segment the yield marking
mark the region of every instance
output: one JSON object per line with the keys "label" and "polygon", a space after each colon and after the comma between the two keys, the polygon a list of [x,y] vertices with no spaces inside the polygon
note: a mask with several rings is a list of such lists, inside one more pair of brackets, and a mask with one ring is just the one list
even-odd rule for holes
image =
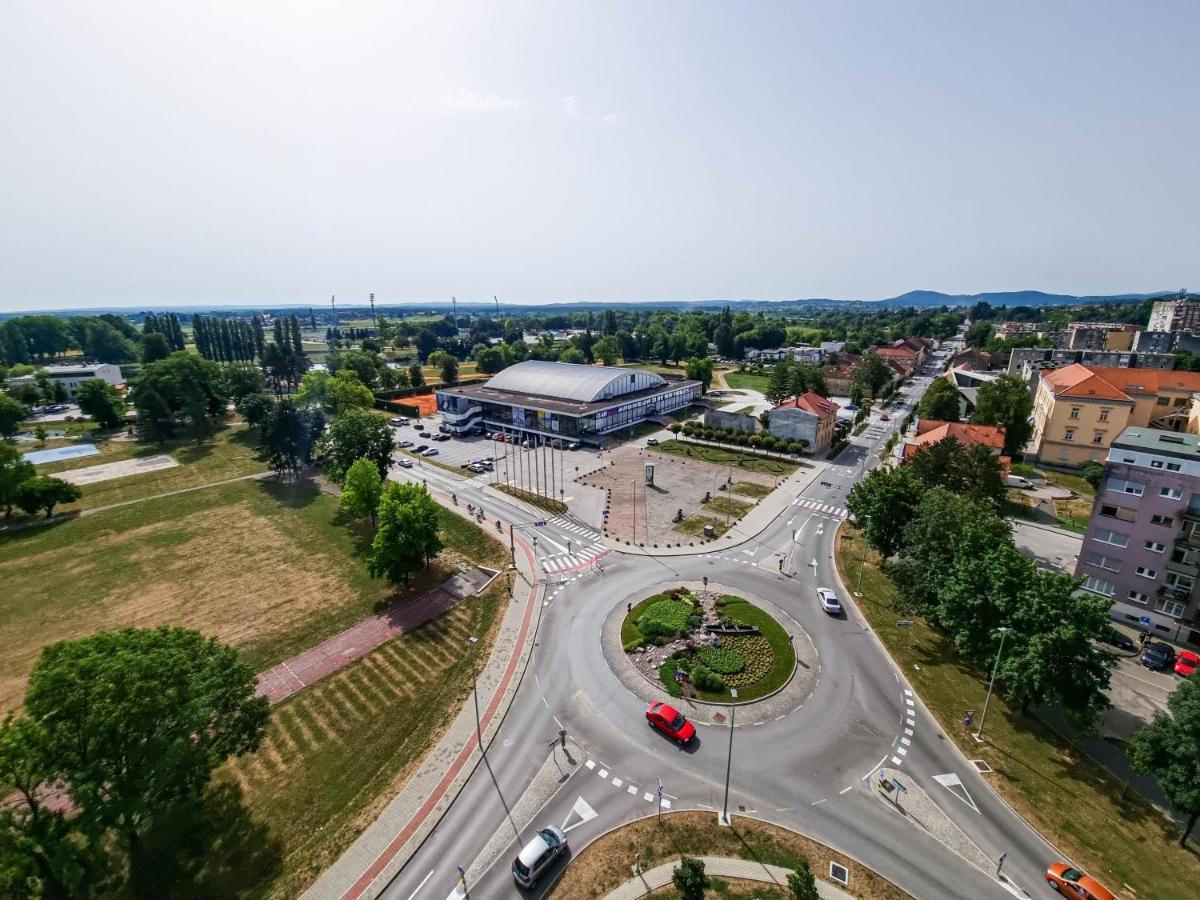
{"label": "yield marking", "polygon": [[895,751],[898,756],[904,756],[908,751],[908,746],[901,746]]}
{"label": "yield marking", "polygon": [[[562,827],[564,832],[568,832],[573,829],[597,817],[598,814],[581,795],[575,802]],[[580,820],[569,825],[573,816],[577,816]]]}
{"label": "yield marking", "polygon": [[893,756],[891,760],[893,765],[898,766],[902,764],[902,760],[897,756]]}
{"label": "yield marking", "polygon": [[608,776],[608,771],[602,768],[597,771],[598,776],[605,780]]}
{"label": "yield marking", "polygon": [[906,728],[905,731],[905,735],[909,737],[913,736],[914,733],[912,728]]}
{"label": "yield marking", "polygon": [[631,795],[635,795],[639,792],[637,786],[630,784],[627,789],[627,793]]}
{"label": "yield marking", "polygon": [[645,792],[643,795],[643,799],[647,802],[652,802],[654,799],[654,795],[649,792]]}
{"label": "yield marking", "polygon": [[957,774],[953,773],[947,773],[934,776],[934,780],[946,787],[952,794],[979,814],[979,810]]}
{"label": "yield marking", "polygon": [[623,780],[617,777],[613,777],[612,782],[613,786],[619,789],[623,786],[624,783]]}
{"label": "yield marking", "polygon": [[669,809],[671,808],[671,801],[665,798],[660,799],[660,804],[662,808]]}
{"label": "yield marking", "polygon": [[584,763],[588,769],[594,769],[596,765],[594,761],[589,759]]}

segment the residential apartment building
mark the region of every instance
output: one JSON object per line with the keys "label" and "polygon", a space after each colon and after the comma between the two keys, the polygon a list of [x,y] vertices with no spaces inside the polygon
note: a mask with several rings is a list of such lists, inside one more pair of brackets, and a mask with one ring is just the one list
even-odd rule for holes
{"label": "residential apartment building", "polygon": [[1200,373],[1153,369],[1095,367],[1073,364],[1060,369],[1042,372],[1036,389],[1033,415],[1034,427],[1031,445],[1037,460],[1051,464],[1077,466],[1089,460],[1103,460],[1116,437],[1128,427],[1146,427],[1171,431],[1186,431],[1193,395],[1200,393]]}
{"label": "residential apartment building", "polygon": [[828,360],[822,368],[822,372],[828,392],[834,396],[845,397],[850,395],[852,382],[861,362],[861,356],[848,353],[838,353],[835,359]]}
{"label": "residential apartment building", "polygon": [[1146,628],[1168,638],[1200,645],[1197,580],[1200,576],[1200,436],[1138,427],[1123,429],[1107,452],[1104,476],[1081,549],[1075,575],[1084,579],[1082,589],[1112,600],[1112,618]]}
{"label": "residential apartment building", "polygon": [[[99,379],[112,386],[121,385],[124,381],[120,366],[109,363],[65,365],[50,365],[43,367],[40,371],[53,382],[62,383],[69,398],[74,399],[80,384],[87,380]],[[8,384],[36,383],[36,374],[30,374],[10,379]]]}
{"label": "residential apartment building", "polygon": [[775,437],[791,440],[805,440],[814,454],[822,453],[832,445],[833,435],[837,419],[838,405],[814,392],[810,391],[772,408],[769,418],[768,432]]}
{"label": "residential apartment building", "polygon": [[1074,322],[1068,323],[1066,349],[1075,350],[1094,350],[1127,351],[1131,349],[1136,334],[1139,330],[1139,325],[1119,323]]}
{"label": "residential apartment building", "polygon": [[1174,354],[1167,352],[1143,352],[1104,350],[1081,350],[1026,348],[1015,348],[1010,353],[1007,369],[1008,374],[1020,374],[1028,364],[1035,369],[1056,368],[1076,363],[1085,365],[1132,368],[1150,368],[1173,369],[1175,362]]}
{"label": "residential apartment building", "polygon": [[1156,331],[1200,333],[1200,298],[1192,297],[1182,290],[1178,298],[1153,303],[1147,331]]}

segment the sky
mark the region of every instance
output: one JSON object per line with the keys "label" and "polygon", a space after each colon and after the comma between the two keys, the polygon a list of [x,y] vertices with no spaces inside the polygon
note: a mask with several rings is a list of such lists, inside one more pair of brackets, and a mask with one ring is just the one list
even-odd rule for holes
{"label": "sky", "polygon": [[960,293],[1025,289],[1094,294],[1200,288],[1200,53],[1200,2],[767,2],[453,2],[162,2],[6,0],[0,14],[0,311],[95,306],[161,307],[189,304],[362,303],[373,290],[380,302],[499,298],[503,301],[880,298],[917,288]]}

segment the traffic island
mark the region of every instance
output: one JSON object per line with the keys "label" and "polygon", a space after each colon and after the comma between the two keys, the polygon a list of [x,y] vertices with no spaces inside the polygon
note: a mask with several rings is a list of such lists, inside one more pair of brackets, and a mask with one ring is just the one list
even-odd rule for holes
{"label": "traffic island", "polygon": [[687,811],[662,814],[661,819],[651,816],[617,828],[597,838],[576,854],[546,896],[558,900],[607,897],[613,900],[636,900],[671,882],[671,872],[682,856],[703,859],[709,877],[738,879],[773,886],[771,896],[787,896],[787,875],[806,862],[816,877],[818,890],[823,900],[857,897],[866,900],[903,900],[910,895],[854,859],[804,835],[762,820],[736,816],[731,827],[719,827],[710,813]]}
{"label": "traffic island", "polygon": [[800,708],[815,687],[817,670],[816,651],[806,631],[787,614],[763,600],[718,584],[679,582],[659,586],[654,592],[624,599],[610,614],[601,635],[606,661],[628,690],[647,702],[668,699],[697,724],[725,724],[731,705],[749,708],[738,712],[739,725],[771,720]]}

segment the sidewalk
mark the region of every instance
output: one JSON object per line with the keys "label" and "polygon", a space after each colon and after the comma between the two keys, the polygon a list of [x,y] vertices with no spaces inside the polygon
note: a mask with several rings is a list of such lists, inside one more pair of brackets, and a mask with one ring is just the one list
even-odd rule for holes
{"label": "sidewalk", "polygon": [[[783,867],[752,861],[722,857],[700,856],[705,866],[705,874],[710,877],[735,878],[761,882],[786,888],[788,875],[793,871]],[[657,889],[671,884],[673,872],[680,860],[676,860],[641,873],[607,895],[606,900],[636,900]],[[818,877],[816,883],[819,895],[824,900],[852,900],[853,895],[839,887]]]}
{"label": "sidewalk", "polygon": [[[369,827],[302,896],[311,900],[375,898],[429,836],[472,774],[479,761],[474,705],[467,701],[437,744],[428,751],[418,770]],[[523,676],[541,616],[538,570],[531,548],[518,540],[518,579],[514,585],[513,598],[503,616],[493,652],[478,677],[483,739],[487,745],[500,727]]]}
{"label": "sidewalk", "polygon": [[[824,474],[831,462],[805,459],[801,468],[784,480],[737,523],[720,537],[707,541],[697,540],[694,545],[685,544],[677,547],[659,546],[637,546],[624,544],[609,537],[603,539],[611,549],[624,554],[653,556],[657,557],[692,555],[719,551],[742,544],[756,537],[778,518],[814,481]],[[676,535],[677,541],[682,543],[683,535]]]}

